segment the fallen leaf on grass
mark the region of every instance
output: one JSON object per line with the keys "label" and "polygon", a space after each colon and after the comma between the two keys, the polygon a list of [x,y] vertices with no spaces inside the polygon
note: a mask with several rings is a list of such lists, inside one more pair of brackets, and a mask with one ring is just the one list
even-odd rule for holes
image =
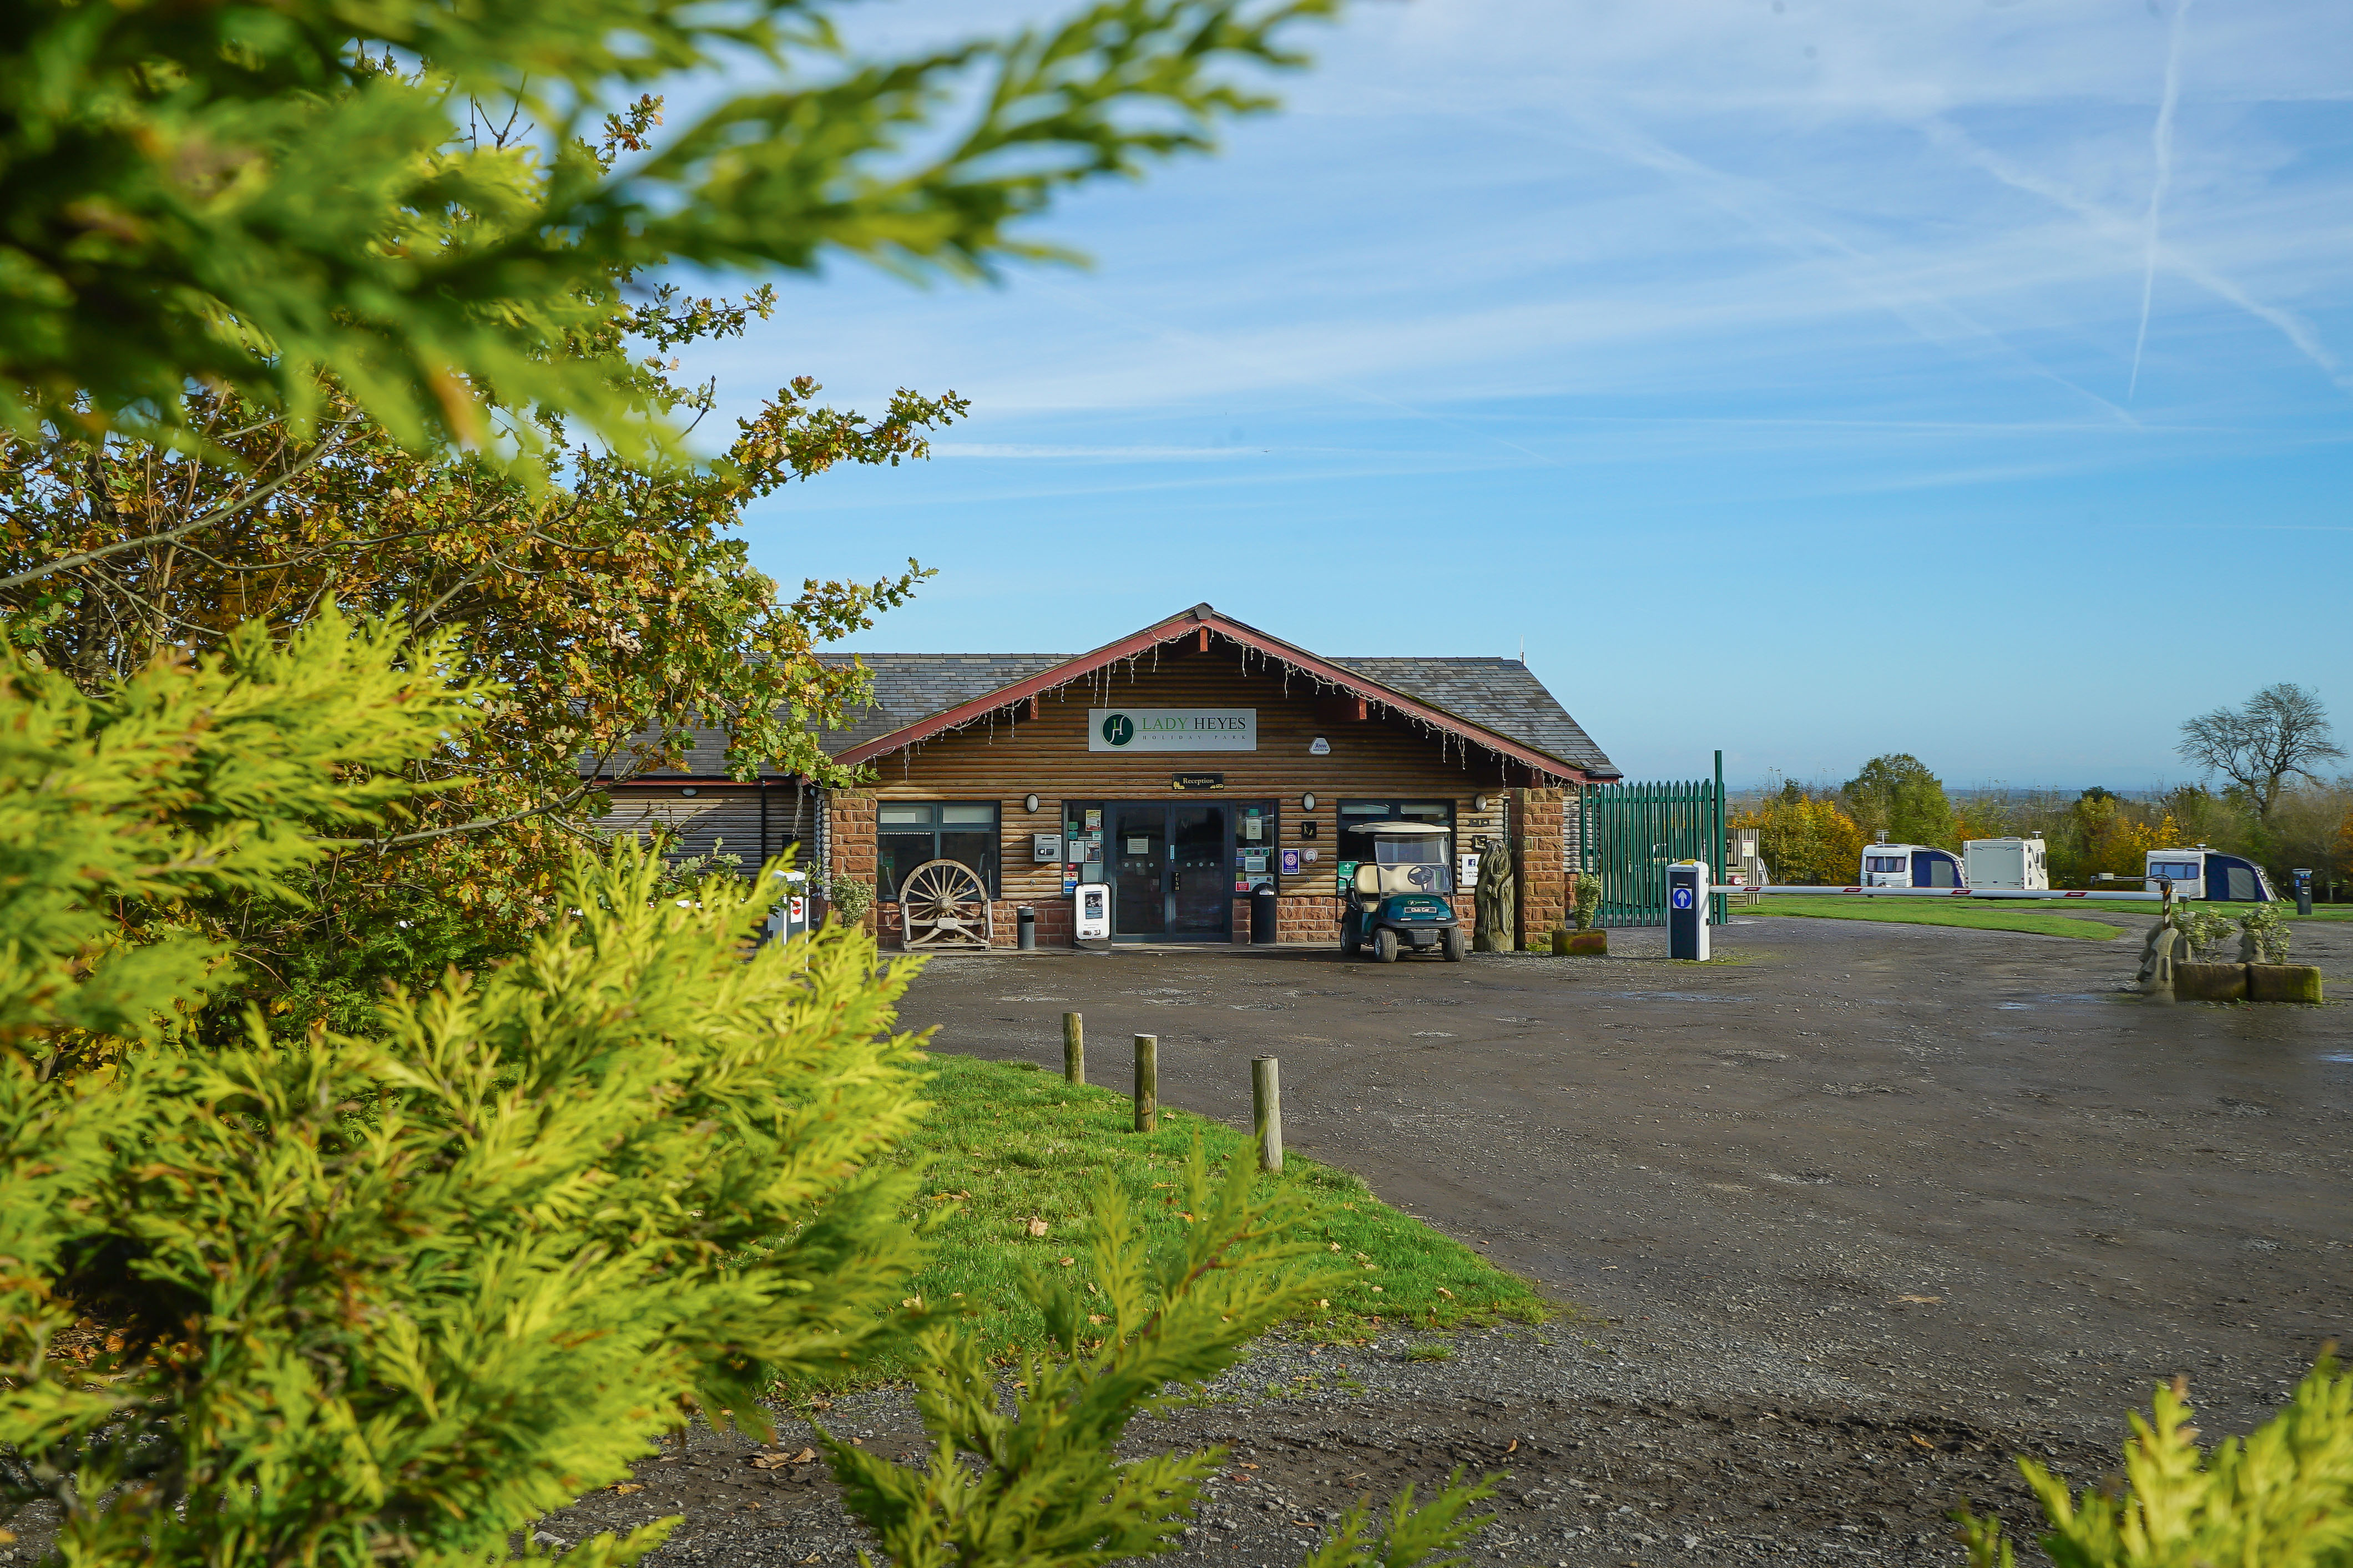
{"label": "fallen leaf on grass", "polygon": [[1440,1287],[1436,1289],[1438,1294],[1450,1300],[1455,1299],[1453,1293],[1446,1288]]}
{"label": "fallen leaf on grass", "polygon": [[1071,1257],[1063,1257],[1057,1260],[1059,1266],[1067,1268],[1074,1266],[1074,1258]]}
{"label": "fallen leaf on grass", "polygon": [[1049,1224],[1040,1217],[1033,1216],[1027,1221],[1027,1233],[1032,1237],[1042,1237],[1049,1233]]}

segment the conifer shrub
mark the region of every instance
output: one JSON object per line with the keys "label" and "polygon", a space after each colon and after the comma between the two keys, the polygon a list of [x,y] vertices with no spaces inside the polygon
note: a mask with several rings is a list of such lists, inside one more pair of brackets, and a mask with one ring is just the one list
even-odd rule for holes
{"label": "conifer shrub", "polygon": [[[1180,1251],[1150,1257],[1113,1194],[1098,1205],[1098,1291],[1032,1280],[1057,1348],[1026,1364],[1018,1408],[1000,1416],[994,1373],[967,1337],[903,1292],[922,1244],[897,1217],[920,1174],[887,1158],[923,1113],[921,1038],[895,1029],[895,1005],[919,965],[880,966],[871,938],[839,923],[786,946],[747,944],[777,865],[679,889],[657,857],[631,842],[573,859],[557,915],[508,963],[383,998],[364,1033],[313,1026],[283,1038],[255,1011],[237,1040],[212,1044],[184,1026],[239,956],[176,919],[178,902],[229,886],[295,899],[295,873],[351,825],[381,820],[412,788],[400,763],[469,729],[483,692],[451,672],[448,645],[326,615],[283,642],[240,635],[216,659],[160,665],[90,696],[4,652],[0,668],[0,1521],[45,1499],[58,1512],[53,1559],[79,1568],[484,1563],[539,1516],[623,1475],[665,1432],[696,1419],[767,1432],[763,1397],[921,1331],[925,1415],[942,1447],[931,1472],[901,1471],[835,1445],[836,1468],[900,1563],[1092,1563],[1174,1544],[1212,1454],[1110,1459],[1126,1420],[1166,1385],[1208,1378],[1324,1281],[1303,1268],[1297,1195],[1252,1198],[1245,1172],[1214,1194],[1197,1153],[1188,1180],[1196,1223]],[[1406,1568],[1467,1538],[1479,1488],[1456,1487],[1376,1529],[1356,1515],[1317,1561]],[[575,1547],[580,1568],[632,1563],[665,1537],[674,1520]]]}
{"label": "conifer shrub", "polygon": [[[1198,1385],[1232,1364],[1247,1342],[1334,1288],[1334,1272],[1305,1265],[1323,1251],[1310,1233],[1313,1205],[1293,1187],[1253,1194],[1252,1171],[1235,1160],[1222,1186],[1212,1187],[1198,1135],[1184,1173],[1188,1227],[1182,1247],[1152,1252],[1118,1182],[1106,1178],[1094,1197],[1091,1277],[1084,1289],[1029,1269],[1023,1290],[1047,1323],[1049,1348],[1021,1357],[1013,1406],[1000,1401],[998,1375],[976,1338],[946,1325],[923,1331],[915,1403],[933,1445],[925,1466],[909,1468],[829,1436],[822,1438],[849,1507],[879,1535],[886,1557],[901,1568],[1082,1568],[1175,1548],[1221,1449],[1119,1461],[1113,1454],[1131,1418],[1172,1384]],[[1490,1520],[1468,1512],[1493,1487],[1461,1485],[1461,1475],[1421,1510],[1404,1493],[1377,1527],[1362,1508],[1351,1513],[1309,1562],[1316,1568],[1435,1568]]]}
{"label": "conifer shrub", "polygon": [[[2333,1355],[2326,1352],[2279,1414],[2244,1438],[2232,1437],[2201,1451],[2183,1380],[2156,1389],[2149,1418],[2131,1416],[2133,1437],[2124,1446],[2124,1485],[2087,1488],[2078,1495],[2033,1458],[2018,1460],[2052,1527],[2040,1542],[2057,1568],[2196,1568],[2202,1564],[2242,1564],[2263,1568],[2340,1568],[2353,1561],[2353,1384]],[[1972,1568],[2012,1568],[2015,1554],[1997,1519],[1958,1514]]]}

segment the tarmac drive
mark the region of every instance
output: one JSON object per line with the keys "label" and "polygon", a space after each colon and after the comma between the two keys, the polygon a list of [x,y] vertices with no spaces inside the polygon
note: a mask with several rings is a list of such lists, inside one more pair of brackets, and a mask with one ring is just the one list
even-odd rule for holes
{"label": "tarmac drive", "polygon": [[[1379,965],[1322,951],[1257,948],[935,958],[907,998],[905,1023],[938,1026],[934,1049],[1060,1067],[1060,1013],[1084,1013],[1092,1081],[1125,1088],[1133,1033],[1157,1034],[1163,1101],[1247,1126],[1250,1058],[1281,1057],[1289,1146],[1360,1173],[1384,1196],[1606,1321],[1482,1337],[1463,1360],[1423,1371],[1367,1355],[1395,1384],[1328,1408],[1266,1406],[1227,1434],[1264,1446],[1289,1423],[1299,1486],[1331,1496],[1317,1454],[1362,1478],[1367,1428],[1412,1429],[1430,1461],[1393,1474],[1442,1474],[1447,1455],[1478,1467],[1513,1434],[1529,1444],[1507,1461],[1537,1496],[1496,1528],[1526,1533],[1509,1561],[1616,1562],[1654,1541],[1667,1558],[1799,1551],[1910,1562],[1955,1557],[1936,1522],[1961,1497],[2021,1499],[2006,1456],[2032,1451],[2096,1479],[2157,1380],[2186,1374],[2208,1438],[2247,1430],[2353,1321],[2353,1008],[2148,1004],[2124,993],[2141,944],[1848,921],[1747,917],[1718,930],[1711,964],[1671,963],[1660,931],[1614,931],[1608,960],[1501,955]],[[1652,1428],[1629,1453],[1683,1477],[1619,1503],[1588,1501],[1579,1462],[1638,1415]],[[2353,996],[2353,926],[2297,922],[2295,961],[2322,964],[2334,997]],[[1788,1437],[1742,1469],[1759,1431]],[[1626,1538],[1652,1514],[1685,1522]]]}
{"label": "tarmac drive", "polygon": [[[1247,1126],[1250,1058],[1281,1057],[1288,1145],[1363,1175],[1380,1194],[1602,1317],[1774,1342],[1880,1395],[1926,1406],[2054,1405],[2110,1427],[2157,1376],[2188,1373],[2209,1415],[2237,1430],[2353,1319],[2353,1008],[2148,1004],[2121,994],[2140,944],[1798,917],[1720,927],[1711,964],[1666,962],[1661,931],[1613,931],[1609,960],[1485,955],[1464,962],[1344,963],[1335,952],[1239,949],[934,959],[907,1000],[904,1022],[939,1026],[934,1049],[1060,1066],[1060,1012],[1085,1014],[1092,1080],[1124,1088],[1132,1034],[1156,1033],[1163,1101]],[[2353,988],[2353,927],[2298,922],[2295,959],[2321,964],[2337,996]]]}

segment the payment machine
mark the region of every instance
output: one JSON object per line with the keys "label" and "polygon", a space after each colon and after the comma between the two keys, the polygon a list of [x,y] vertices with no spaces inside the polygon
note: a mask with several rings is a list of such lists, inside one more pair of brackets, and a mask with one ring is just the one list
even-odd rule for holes
{"label": "payment machine", "polygon": [[1695,859],[1672,862],[1666,868],[1668,894],[1668,921],[1671,959],[1705,961],[1709,958],[1710,879],[1707,865]]}
{"label": "payment machine", "polygon": [[1075,914],[1074,941],[1078,942],[1108,942],[1112,938],[1111,918],[1111,887],[1104,882],[1080,882],[1075,890]]}

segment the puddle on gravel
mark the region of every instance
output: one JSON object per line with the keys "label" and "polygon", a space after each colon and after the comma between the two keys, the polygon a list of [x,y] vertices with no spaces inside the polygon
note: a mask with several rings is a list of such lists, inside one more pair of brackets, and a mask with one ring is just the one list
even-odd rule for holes
{"label": "puddle on gravel", "polygon": [[2353,1052],[2324,1052],[2319,1055],[2319,1060],[2335,1064],[2353,1064]]}

